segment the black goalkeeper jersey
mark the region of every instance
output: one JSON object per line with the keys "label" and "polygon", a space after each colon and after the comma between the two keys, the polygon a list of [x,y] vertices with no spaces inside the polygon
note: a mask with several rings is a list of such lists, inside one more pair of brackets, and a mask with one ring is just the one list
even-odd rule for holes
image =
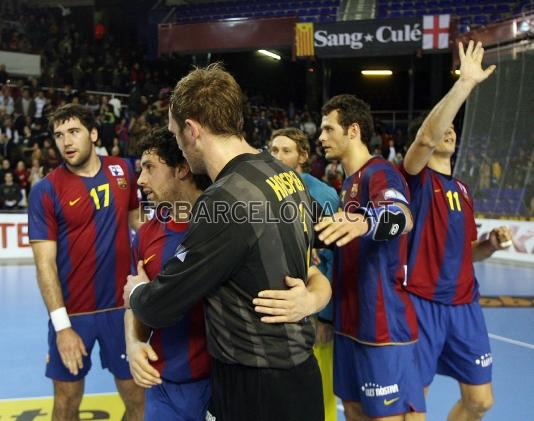
{"label": "black goalkeeper jersey", "polygon": [[313,234],[313,224],[306,209],[311,209],[309,196],[302,181],[295,172],[264,152],[259,154],[242,154],[230,161],[194,206],[189,231],[180,247],[164,267],[163,272],[149,283],[136,288],[129,299],[135,315],[144,323],[154,328],[161,328],[173,324],[198,301],[205,297],[208,348],[213,357],[224,363],[235,363],[254,367],[291,368],[305,361],[310,355],[314,340],[314,330],[307,318],[299,323],[267,324],[260,321],[261,315],[255,312],[252,301],[262,289],[286,289],[285,280],[286,275],[306,280]]}

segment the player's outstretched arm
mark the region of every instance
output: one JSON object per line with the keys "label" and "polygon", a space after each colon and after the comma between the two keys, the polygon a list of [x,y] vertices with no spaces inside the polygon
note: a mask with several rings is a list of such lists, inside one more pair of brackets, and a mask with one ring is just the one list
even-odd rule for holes
{"label": "player's outstretched arm", "polygon": [[472,249],[473,261],[480,261],[490,257],[494,252],[506,249],[512,245],[512,231],[507,227],[502,226],[492,230],[489,234],[487,238],[476,240],[472,242]]}
{"label": "player's outstretched arm", "polygon": [[492,74],[496,67],[492,65],[484,70],[481,64],[484,54],[484,50],[480,42],[475,45],[473,41],[470,41],[465,51],[462,43],[459,43],[460,69],[460,78],[442,100],[436,105],[425,119],[407,153],[403,163],[405,170],[412,175],[418,174],[427,164],[435,148],[451,125],[458,111],[476,85],[484,80]]}
{"label": "player's outstretched arm", "polygon": [[339,212],[330,217],[323,218],[320,223],[316,224],[314,228],[319,234],[319,239],[326,245],[334,244],[340,248],[358,237],[367,236],[377,241],[386,241],[395,239],[400,235],[409,232],[413,226],[413,221],[411,213],[407,205],[399,202],[395,202],[389,205],[386,205],[371,209],[360,208],[363,213]]}
{"label": "player's outstretched arm", "polygon": [[83,368],[83,356],[87,356],[85,346],[81,338],[71,327],[71,323],[66,311],[56,265],[57,243],[54,241],[32,241],[31,244],[37,269],[38,284],[45,304],[50,314],[53,326],[57,333],[56,338],[57,346],[63,363],[73,375],[77,375],[79,369]]}
{"label": "player's outstretched arm", "polygon": [[369,230],[369,225],[364,215],[360,214],[352,213],[342,211],[334,214],[334,215],[322,218],[320,222],[314,226],[316,232],[320,241],[321,241],[327,246],[334,244],[339,247],[345,245],[356,238],[365,235]]}
{"label": "player's outstretched arm", "polygon": [[305,317],[316,313],[323,309],[328,303],[332,294],[330,283],[326,277],[315,266],[311,266],[308,272],[308,285],[304,284],[303,280],[286,276],[285,281],[289,288],[286,290],[263,290],[258,293],[258,297],[253,300],[256,312],[267,315],[261,318],[261,321],[267,323],[280,323],[299,322]]}
{"label": "player's outstretched arm", "polygon": [[134,316],[132,310],[125,310],[125,331],[127,355],[130,368],[134,381],[137,385],[145,388],[149,388],[162,382],[160,374],[150,363],[150,361],[157,361],[158,357],[152,347],[147,343],[150,333],[150,329],[138,321]]}

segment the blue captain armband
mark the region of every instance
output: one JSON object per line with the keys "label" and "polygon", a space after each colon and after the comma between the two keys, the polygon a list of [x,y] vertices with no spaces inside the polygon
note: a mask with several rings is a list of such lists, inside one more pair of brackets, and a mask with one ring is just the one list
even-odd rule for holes
{"label": "blue captain armband", "polygon": [[364,237],[371,238],[376,241],[389,241],[397,238],[403,233],[407,223],[406,216],[403,209],[397,203],[392,203],[387,205],[376,208],[372,207],[367,208],[363,207],[359,208],[358,212],[365,216],[366,221],[368,222],[369,228]]}

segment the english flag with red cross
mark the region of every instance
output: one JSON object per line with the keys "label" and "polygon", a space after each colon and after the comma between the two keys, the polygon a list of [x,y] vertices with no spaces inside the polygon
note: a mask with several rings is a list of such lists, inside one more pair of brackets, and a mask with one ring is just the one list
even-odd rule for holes
{"label": "english flag with red cross", "polygon": [[450,15],[428,15],[423,17],[423,40],[422,49],[444,49],[449,47],[449,37]]}

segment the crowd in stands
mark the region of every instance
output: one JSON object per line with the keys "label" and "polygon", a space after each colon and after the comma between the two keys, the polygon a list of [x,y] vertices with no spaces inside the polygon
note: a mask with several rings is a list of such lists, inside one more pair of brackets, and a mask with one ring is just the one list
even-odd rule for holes
{"label": "crowd in stands", "polygon": [[[131,96],[124,102],[118,97],[89,94],[73,89],[68,85],[63,89],[43,89],[38,86],[16,86],[2,85],[0,89],[0,157],[2,164],[0,171],[0,207],[4,209],[17,209],[26,207],[29,189],[62,162],[45,117],[56,107],[69,103],[80,103],[93,111],[98,126],[99,138],[96,145],[98,155],[109,155],[125,157],[135,163],[138,172],[140,168],[136,148],[138,141],[154,127],[166,125],[170,88],[162,88],[153,102],[148,102],[148,96],[141,96],[138,102]],[[312,174],[327,181],[339,190],[344,176],[340,163],[326,161],[317,140],[321,117],[318,111],[298,110],[291,104],[286,109],[252,105],[247,101],[245,120],[245,138],[258,149],[265,149],[273,130],[285,127],[298,127],[308,134],[312,148],[310,164]],[[372,144],[374,152],[398,163],[402,158],[395,148],[401,150],[400,140],[377,125],[377,134],[373,137]]]}

